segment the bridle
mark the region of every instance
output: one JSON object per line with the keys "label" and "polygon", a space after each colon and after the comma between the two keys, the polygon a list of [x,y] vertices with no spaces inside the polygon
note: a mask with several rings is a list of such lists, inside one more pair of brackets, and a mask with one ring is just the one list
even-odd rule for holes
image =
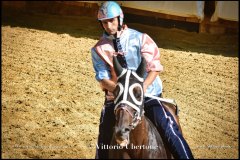
{"label": "bridle", "polygon": [[[141,117],[142,117],[144,113],[143,108],[143,103],[144,99],[143,88],[142,84],[144,80],[144,79],[138,76],[136,72],[131,70],[123,69],[121,74],[117,77],[118,80],[122,77],[125,76],[125,78],[123,82],[118,81],[117,85],[119,87],[119,91],[114,101],[115,106],[114,110],[115,116],[119,110],[122,109],[128,112],[132,118],[133,120],[131,124],[129,125],[129,129],[134,129],[141,121]],[[135,87],[139,87],[140,89],[141,94],[140,96],[140,100],[137,100],[133,92],[133,90]],[[136,83],[130,83],[130,77],[134,78],[136,81]],[[129,108],[129,107],[133,108],[135,112],[133,114],[132,112]],[[121,100],[120,98],[121,96]]]}

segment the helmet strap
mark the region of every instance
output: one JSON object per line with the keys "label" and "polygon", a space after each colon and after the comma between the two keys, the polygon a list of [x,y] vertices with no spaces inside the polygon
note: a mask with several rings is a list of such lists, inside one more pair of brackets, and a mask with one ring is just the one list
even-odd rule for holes
{"label": "helmet strap", "polygon": [[118,31],[121,31],[122,27],[122,25],[120,23],[120,16],[118,16]]}

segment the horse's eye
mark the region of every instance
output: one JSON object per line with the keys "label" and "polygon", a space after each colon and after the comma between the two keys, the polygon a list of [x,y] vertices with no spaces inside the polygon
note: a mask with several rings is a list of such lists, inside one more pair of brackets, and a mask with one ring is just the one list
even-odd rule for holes
{"label": "horse's eye", "polygon": [[116,98],[119,93],[120,89],[119,85],[117,85],[113,92],[113,93]]}
{"label": "horse's eye", "polygon": [[141,89],[139,87],[135,87],[133,90],[133,94],[138,101],[142,100],[141,99],[142,93],[141,94]]}

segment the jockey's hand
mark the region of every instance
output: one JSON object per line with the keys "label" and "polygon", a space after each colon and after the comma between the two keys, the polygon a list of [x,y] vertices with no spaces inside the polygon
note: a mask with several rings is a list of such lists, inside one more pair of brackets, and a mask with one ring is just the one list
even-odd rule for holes
{"label": "jockey's hand", "polygon": [[115,97],[112,92],[108,92],[106,95],[107,100],[114,100]]}

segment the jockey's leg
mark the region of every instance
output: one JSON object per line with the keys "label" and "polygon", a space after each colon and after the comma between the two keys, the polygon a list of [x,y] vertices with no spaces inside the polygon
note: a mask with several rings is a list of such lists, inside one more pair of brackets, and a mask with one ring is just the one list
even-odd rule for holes
{"label": "jockey's leg", "polygon": [[109,145],[108,146],[110,145],[113,133],[113,128],[115,124],[114,106],[114,105],[113,101],[106,101],[103,108],[101,113],[99,129],[98,142],[98,146],[96,146],[96,154],[95,158],[98,159],[108,159],[108,149],[104,148],[104,144],[105,146]]}
{"label": "jockey's leg", "polygon": [[162,137],[164,142],[168,147],[168,148],[173,155],[174,158],[179,159],[192,159],[194,158],[190,149],[186,141],[179,130],[177,124],[171,114],[164,109],[161,104],[158,100],[149,98],[145,98],[145,104],[144,110],[145,108],[145,114],[153,123],[156,127]]}

